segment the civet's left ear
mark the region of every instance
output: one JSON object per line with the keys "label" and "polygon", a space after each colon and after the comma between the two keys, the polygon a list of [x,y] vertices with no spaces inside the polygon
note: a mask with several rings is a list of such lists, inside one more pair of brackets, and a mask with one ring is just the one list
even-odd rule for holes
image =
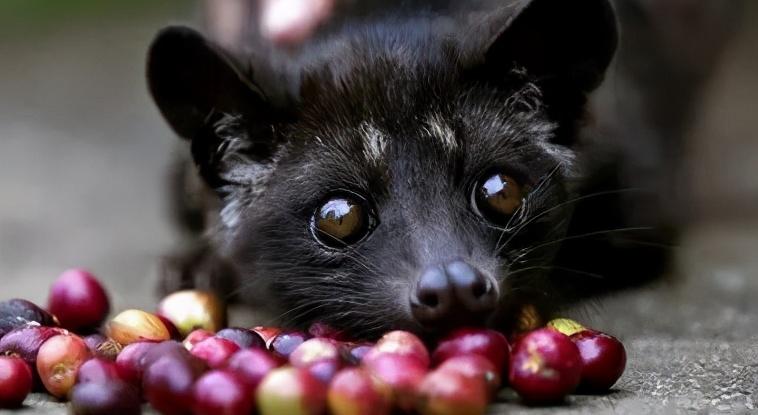
{"label": "civet's left ear", "polygon": [[536,83],[543,92],[548,109],[560,119],[571,118],[583,106],[586,94],[599,85],[614,55],[618,43],[617,23],[614,11],[608,0],[524,0],[506,7],[499,16],[495,16],[485,27],[479,29],[475,43],[481,44],[472,69],[475,76],[497,82],[506,79],[513,70],[524,70],[528,78]]}

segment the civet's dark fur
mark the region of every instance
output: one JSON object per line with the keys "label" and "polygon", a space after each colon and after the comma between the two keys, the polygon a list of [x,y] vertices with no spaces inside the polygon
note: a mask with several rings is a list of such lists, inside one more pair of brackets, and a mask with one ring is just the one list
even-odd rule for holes
{"label": "civet's dark fur", "polygon": [[[287,323],[303,325],[318,319],[366,337],[391,328],[421,329],[412,320],[407,299],[422,268],[460,257],[500,281],[501,297],[498,313],[485,323],[507,328],[516,308],[528,302],[548,313],[576,299],[637,282],[663,263],[647,251],[620,251],[611,236],[631,232],[613,201],[619,190],[609,172],[600,182],[586,179],[592,163],[579,139],[587,95],[600,83],[616,47],[616,20],[606,0],[536,0],[515,2],[488,16],[472,18],[467,27],[429,16],[389,17],[347,26],[306,46],[303,53],[293,58],[262,49],[249,53],[225,52],[189,28],[164,29],[151,48],[148,70],[151,92],[167,120],[178,134],[190,141],[193,158],[202,178],[220,198],[209,239],[181,268],[180,277],[168,277],[166,290],[204,284],[242,301],[266,306]],[[365,196],[376,208],[379,224],[367,239],[346,249],[327,249],[314,239],[308,227],[312,213],[331,192],[346,190]],[[477,181],[499,168],[533,187],[515,218],[506,228],[486,223],[472,208],[472,190]],[[656,260],[642,268],[639,258]]]}

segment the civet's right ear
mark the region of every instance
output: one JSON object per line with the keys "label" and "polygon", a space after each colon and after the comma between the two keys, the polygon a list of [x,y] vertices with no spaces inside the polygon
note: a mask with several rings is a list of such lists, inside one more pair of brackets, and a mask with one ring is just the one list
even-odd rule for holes
{"label": "civet's right ear", "polygon": [[[180,136],[191,141],[191,146],[194,159],[206,181],[215,187],[218,177],[225,173],[218,169],[230,169],[220,161],[225,157],[224,151],[244,149],[247,159],[262,160],[269,156],[275,144],[272,129],[276,119],[276,111],[260,88],[239,70],[232,57],[219,47],[211,43],[195,30],[184,27],[168,27],[159,33],[150,47],[147,65],[147,75],[150,92],[159,109],[174,131]],[[234,132],[217,133],[213,124],[225,116],[235,121]]]}

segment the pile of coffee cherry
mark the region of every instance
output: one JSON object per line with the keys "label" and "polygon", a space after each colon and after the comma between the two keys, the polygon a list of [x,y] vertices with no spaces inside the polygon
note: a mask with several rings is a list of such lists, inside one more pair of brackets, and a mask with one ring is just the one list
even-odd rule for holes
{"label": "pile of coffee cherry", "polygon": [[29,301],[16,299],[0,302],[0,408],[20,407],[31,390],[45,391],[57,399],[68,400],[72,414],[141,414],[144,402],[162,414],[230,415],[258,413],[262,415],[289,414],[380,415],[401,412],[425,414],[483,414],[505,382],[528,404],[558,403],[572,392],[601,393],[611,388],[623,372],[626,361],[625,348],[616,338],[584,327],[569,319],[555,319],[545,327],[515,336],[512,348],[503,333],[483,328],[459,328],[437,343],[432,353],[416,335],[405,331],[390,331],[374,343],[349,341],[342,333],[323,324],[314,324],[307,333],[270,327],[226,328],[226,309],[214,295],[198,291],[180,291],[163,299],[154,313],[133,309],[122,312],[103,325],[110,311],[108,296],[99,281],[86,270],[75,269],[64,272],[52,285],[46,311]]}

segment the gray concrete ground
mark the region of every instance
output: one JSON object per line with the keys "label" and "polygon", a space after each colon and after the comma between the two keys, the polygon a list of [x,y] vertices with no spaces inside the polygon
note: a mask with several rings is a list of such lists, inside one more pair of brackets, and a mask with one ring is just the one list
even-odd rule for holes
{"label": "gray concrete ground", "polygon": [[[115,309],[153,306],[154,267],[159,254],[168,250],[176,238],[172,232],[164,196],[166,165],[176,144],[146,95],[142,73],[145,49],[153,33],[166,23],[193,18],[186,5],[168,2],[148,12],[106,10],[88,18],[69,14],[52,23],[33,25],[3,25],[9,32],[0,37],[0,298],[21,297],[44,303],[47,286],[62,269],[80,264],[91,268],[108,283]],[[614,392],[606,396],[576,396],[561,408],[524,408],[505,393],[504,402],[493,407],[493,413],[758,413],[758,254],[758,138],[754,130],[758,89],[757,29],[758,7],[751,5],[747,23],[728,52],[705,98],[686,153],[691,200],[699,221],[690,226],[680,247],[675,248],[678,260],[674,277],[656,287],[621,294],[576,311],[578,318],[622,337],[629,351],[629,368]],[[62,413],[66,409],[41,395],[33,395],[23,413]]]}

